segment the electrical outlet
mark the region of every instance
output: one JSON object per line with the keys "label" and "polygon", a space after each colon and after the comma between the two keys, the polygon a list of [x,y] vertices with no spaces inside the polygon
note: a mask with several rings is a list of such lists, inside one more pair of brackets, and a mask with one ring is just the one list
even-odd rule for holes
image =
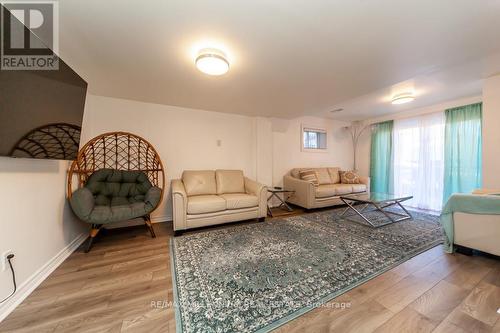
{"label": "electrical outlet", "polygon": [[8,267],[8,261],[7,257],[12,254],[14,254],[12,250],[8,250],[4,252],[3,253],[1,258],[2,260],[2,271],[5,271]]}

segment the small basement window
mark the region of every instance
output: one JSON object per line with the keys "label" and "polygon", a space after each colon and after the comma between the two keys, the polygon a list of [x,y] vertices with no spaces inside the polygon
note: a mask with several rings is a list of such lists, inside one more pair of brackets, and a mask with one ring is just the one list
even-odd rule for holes
{"label": "small basement window", "polygon": [[326,151],[327,147],[327,131],[324,129],[312,128],[306,127],[302,127],[302,151]]}

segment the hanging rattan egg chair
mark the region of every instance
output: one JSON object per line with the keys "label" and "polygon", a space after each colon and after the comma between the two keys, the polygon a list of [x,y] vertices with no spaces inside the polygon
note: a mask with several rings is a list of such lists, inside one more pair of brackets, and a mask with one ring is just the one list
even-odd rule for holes
{"label": "hanging rattan egg chair", "polygon": [[72,163],[68,174],[67,193],[73,211],[82,220],[91,224],[90,235],[86,249],[87,253],[90,249],[94,239],[102,226],[110,223],[138,218],[142,218],[149,229],[151,236],[155,237],[150,215],[160,204],[166,187],[165,178],[165,172],[159,155],[152,145],[140,136],[125,132],[112,132],[97,136],[84,145],[79,151],[76,159]]}

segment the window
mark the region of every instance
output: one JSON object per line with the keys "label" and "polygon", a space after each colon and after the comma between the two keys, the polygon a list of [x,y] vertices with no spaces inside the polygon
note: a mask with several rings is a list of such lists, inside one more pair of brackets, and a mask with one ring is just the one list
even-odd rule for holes
{"label": "window", "polygon": [[394,173],[394,194],[399,195],[412,195],[413,199],[407,202],[409,206],[437,211],[442,208],[443,192],[444,150],[445,124],[444,113],[440,112],[422,116],[394,121],[393,143]]}
{"label": "window", "polygon": [[327,131],[324,129],[313,128],[303,127],[302,130],[302,151],[326,151],[327,147]]}

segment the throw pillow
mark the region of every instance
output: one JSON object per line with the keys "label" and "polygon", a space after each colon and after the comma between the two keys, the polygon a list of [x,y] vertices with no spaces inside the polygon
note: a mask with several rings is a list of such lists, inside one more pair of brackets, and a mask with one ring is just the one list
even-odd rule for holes
{"label": "throw pillow", "polygon": [[358,174],[354,171],[340,171],[340,173],[341,183],[346,184],[360,184],[360,180]]}
{"label": "throw pillow", "polygon": [[329,167],[328,170],[331,180],[332,184],[336,184],[341,182],[340,176],[339,174],[340,168],[334,167]]}
{"label": "throw pillow", "polygon": [[330,184],[332,183],[330,175],[327,169],[328,168],[316,168],[315,170],[316,172],[319,184],[322,185]]}
{"label": "throw pillow", "polygon": [[314,186],[318,186],[319,184],[317,175],[315,170],[309,169],[304,169],[306,170],[301,170],[299,171],[300,179],[311,182]]}

